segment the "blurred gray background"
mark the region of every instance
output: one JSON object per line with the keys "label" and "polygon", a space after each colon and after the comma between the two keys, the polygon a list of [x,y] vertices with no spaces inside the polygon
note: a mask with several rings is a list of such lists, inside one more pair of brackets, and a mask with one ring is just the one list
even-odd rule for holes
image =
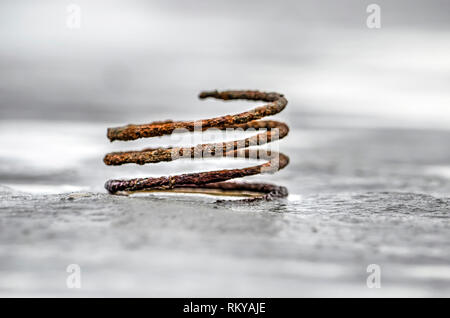
{"label": "blurred gray background", "polygon": [[[0,84],[1,94],[0,115],[2,119],[53,119],[87,121],[123,121],[149,118],[157,111],[170,118],[180,110],[190,109],[183,117],[205,116],[227,110],[223,107],[206,107],[196,100],[196,94],[203,89],[228,88],[250,88],[281,91],[290,97],[291,104],[287,111],[292,113],[309,112],[344,113],[380,116],[397,122],[412,121],[418,125],[439,125],[449,127],[449,53],[450,3],[446,1],[376,1],[381,8],[381,29],[369,29],[366,25],[368,1],[349,0],[339,1],[230,1],[46,1],[20,1],[2,1],[0,13]],[[81,29],[69,29],[66,24],[69,14],[66,9],[73,2],[81,8]]]}
{"label": "blurred gray background", "polygon": [[[450,2],[443,0],[421,1],[294,0],[286,1],[101,1],[42,1],[4,0],[0,2],[0,295],[129,296],[448,296],[450,292],[449,243],[450,141]],[[213,89],[256,89],[283,92],[289,100],[288,108],[274,118],[288,122],[291,134],[280,142],[280,149],[292,158],[289,167],[273,176],[259,176],[252,179],[286,185],[291,193],[287,200],[252,206],[216,206],[211,196],[154,196],[119,199],[106,194],[102,184],[110,177],[157,176],[246,165],[246,162],[207,161],[163,163],[156,166],[105,167],[101,159],[106,152],[172,143],[169,138],[110,144],[106,138],[106,127],[168,119],[197,119],[243,111],[256,105],[248,102],[198,101],[198,92]],[[75,291],[65,287],[66,265],[79,263],[84,273],[83,289]],[[374,263],[382,267],[382,289],[366,288],[367,265]],[[368,29],[366,7],[373,2],[381,7],[381,29]],[[68,28],[68,5],[75,4],[81,9],[80,28]]]}

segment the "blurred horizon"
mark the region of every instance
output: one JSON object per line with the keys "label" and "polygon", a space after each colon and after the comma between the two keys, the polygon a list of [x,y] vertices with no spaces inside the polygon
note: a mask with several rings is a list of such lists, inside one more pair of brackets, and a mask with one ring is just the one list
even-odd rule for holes
{"label": "blurred horizon", "polygon": [[[290,102],[284,116],[295,119],[308,115],[331,116],[332,120],[342,117],[356,118],[355,122],[365,123],[364,118],[374,118],[379,125],[390,121],[391,125],[447,129],[450,125],[450,94],[448,90],[450,65],[450,21],[448,17],[450,3],[445,1],[377,1],[381,8],[381,29],[369,29],[366,25],[366,7],[372,1],[283,1],[274,6],[265,1],[230,1],[225,3],[206,1],[54,1],[49,0],[31,3],[24,1],[3,1],[0,5],[0,120],[45,120],[111,122],[145,122],[161,119],[196,119],[242,111],[247,103],[237,102],[223,104],[213,101],[199,102],[196,97],[201,90],[218,89],[253,89],[279,91],[285,94]],[[76,3],[81,9],[81,24],[79,29],[67,28],[67,5]]]}

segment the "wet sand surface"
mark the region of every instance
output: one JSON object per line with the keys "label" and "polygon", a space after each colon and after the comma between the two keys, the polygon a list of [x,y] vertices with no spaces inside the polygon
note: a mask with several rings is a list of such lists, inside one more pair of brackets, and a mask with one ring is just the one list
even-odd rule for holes
{"label": "wet sand surface", "polygon": [[[287,186],[291,195],[284,200],[254,204],[216,204],[213,196],[153,194],[130,197],[109,195],[100,187],[110,176],[149,175],[163,175],[185,170],[194,171],[224,166],[215,160],[186,161],[137,167],[105,167],[101,161],[101,152],[75,162],[71,168],[41,167],[34,174],[31,166],[25,170],[23,161],[4,161],[0,175],[8,186],[2,186],[0,194],[0,262],[1,266],[0,291],[2,295],[127,296],[312,296],[441,296],[450,294],[449,244],[450,240],[450,181],[448,161],[450,149],[443,146],[450,137],[449,131],[377,129],[321,128],[305,121],[305,128],[291,131],[289,138],[280,142],[280,149],[291,156],[291,165],[276,174],[244,179],[271,182]],[[102,151],[113,148],[101,134],[89,140],[90,135],[96,136],[96,126],[83,126],[88,136],[81,137],[69,134],[77,131],[76,124],[54,127],[47,123],[41,129],[60,129],[67,139],[73,138],[70,147],[76,147],[77,142]],[[82,270],[82,288],[77,290],[66,288],[66,267],[72,263],[80,265]],[[368,264],[377,264],[381,267],[382,288],[370,290],[366,284]],[[24,156],[34,153],[32,137]],[[243,166],[249,162],[228,162],[223,165]],[[56,149],[65,150],[64,145],[55,144]],[[2,130],[2,139],[10,137]]]}

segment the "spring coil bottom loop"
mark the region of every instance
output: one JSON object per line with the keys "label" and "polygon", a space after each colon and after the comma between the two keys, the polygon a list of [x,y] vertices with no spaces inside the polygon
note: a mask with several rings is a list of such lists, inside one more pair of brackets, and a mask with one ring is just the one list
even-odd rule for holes
{"label": "spring coil bottom loop", "polygon": [[[121,192],[150,191],[163,191],[213,193],[250,192],[259,194],[243,201],[269,200],[287,196],[288,192],[285,187],[262,183],[248,183],[224,182],[228,180],[263,173],[273,173],[288,165],[289,159],[286,155],[272,151],[247,149],[254,145],[260,145],[283,138],[289,133],[289,128],[285,123],[269,120],[258,120],[264,117],[274,115],[282,111],[287,104],[286,98],[281,94],[273,92],[268,93],[264,92],[247,90],[230,90],[228,91],[206,91],[199,94],[199,99],[212,98],[227,100],[239,99],[269,102],[264,105],[242,113],[195,121],[158,121],[147,124],[108,128],[107,135],[110,141],[121,140],[125,141],[173,134],[178,129],[192,132],[200,128],[203,131],[212,128],[223,130],[230,128],[265,130],[266,131],[244,139],[221,143],[203,144],[191,147],[148,148],[140,151],[113,152],[106,155],[103,162],[107,165],[119,165],[133,163],[141,165],[185,158],[197,158],[198,154],[215,156],[250,158],[268,160],[264,164],[238,169],[229,169],[154,178],[139,178],[123,180],[107,180],[105,187],[109,193],[114,194]],[[223,150],[218,153],[217,149]]]}

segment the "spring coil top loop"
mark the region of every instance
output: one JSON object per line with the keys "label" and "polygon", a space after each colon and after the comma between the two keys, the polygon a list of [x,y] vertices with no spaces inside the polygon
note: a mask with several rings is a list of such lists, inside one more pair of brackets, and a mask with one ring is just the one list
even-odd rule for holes
{"label": "spring coil top loop", "polygon": [[258,193],[260,194],[244,201],[269,200],[279,197],[285,197],[288,193],[285,187],[262,183],[247,183],[223,182],[231,179],[264,173],[273,173],[285,167],[289,162],[289,158],[281,153],[265,150],[247,149],[254,145],[260,145],[283,138],[288,134],[289,128],[285,123],[269,120],[258,120],[264,117],[274,115],[282,111],[287,104],[286,98],[281,94],[273,92],[268,93],[264,92],[247,90],[229,90],[227,91],[206,91],[199,94],[199,99],[212,98],[227,100],[239,99],[269,102],[264,105],[242,113],[194,121],[158,121],[147,124],[108,128],[107,135],[110,141],[121,140],[126,141],[159,136],[170,135],[180,129],[192,132],[200,129],[204,131],[211,128],[223,130],[230,128],[265,130],[266,131],[241,140],[219,143],[202,144],[192,147],[149,148],[138,151],[115,152],[109,153],[104,157],[104,164],[109,165],[120,165],[129,163],[142,164],[176,160],[182,158],[193,158],[215,156],[250,158],[268,160],[264,164],[238,169],[229,169],[154,178],[139,178],[124,180],[108,180],[104,186],[110,193],[142,191],[163,191],[217,193],[246,192]]}

